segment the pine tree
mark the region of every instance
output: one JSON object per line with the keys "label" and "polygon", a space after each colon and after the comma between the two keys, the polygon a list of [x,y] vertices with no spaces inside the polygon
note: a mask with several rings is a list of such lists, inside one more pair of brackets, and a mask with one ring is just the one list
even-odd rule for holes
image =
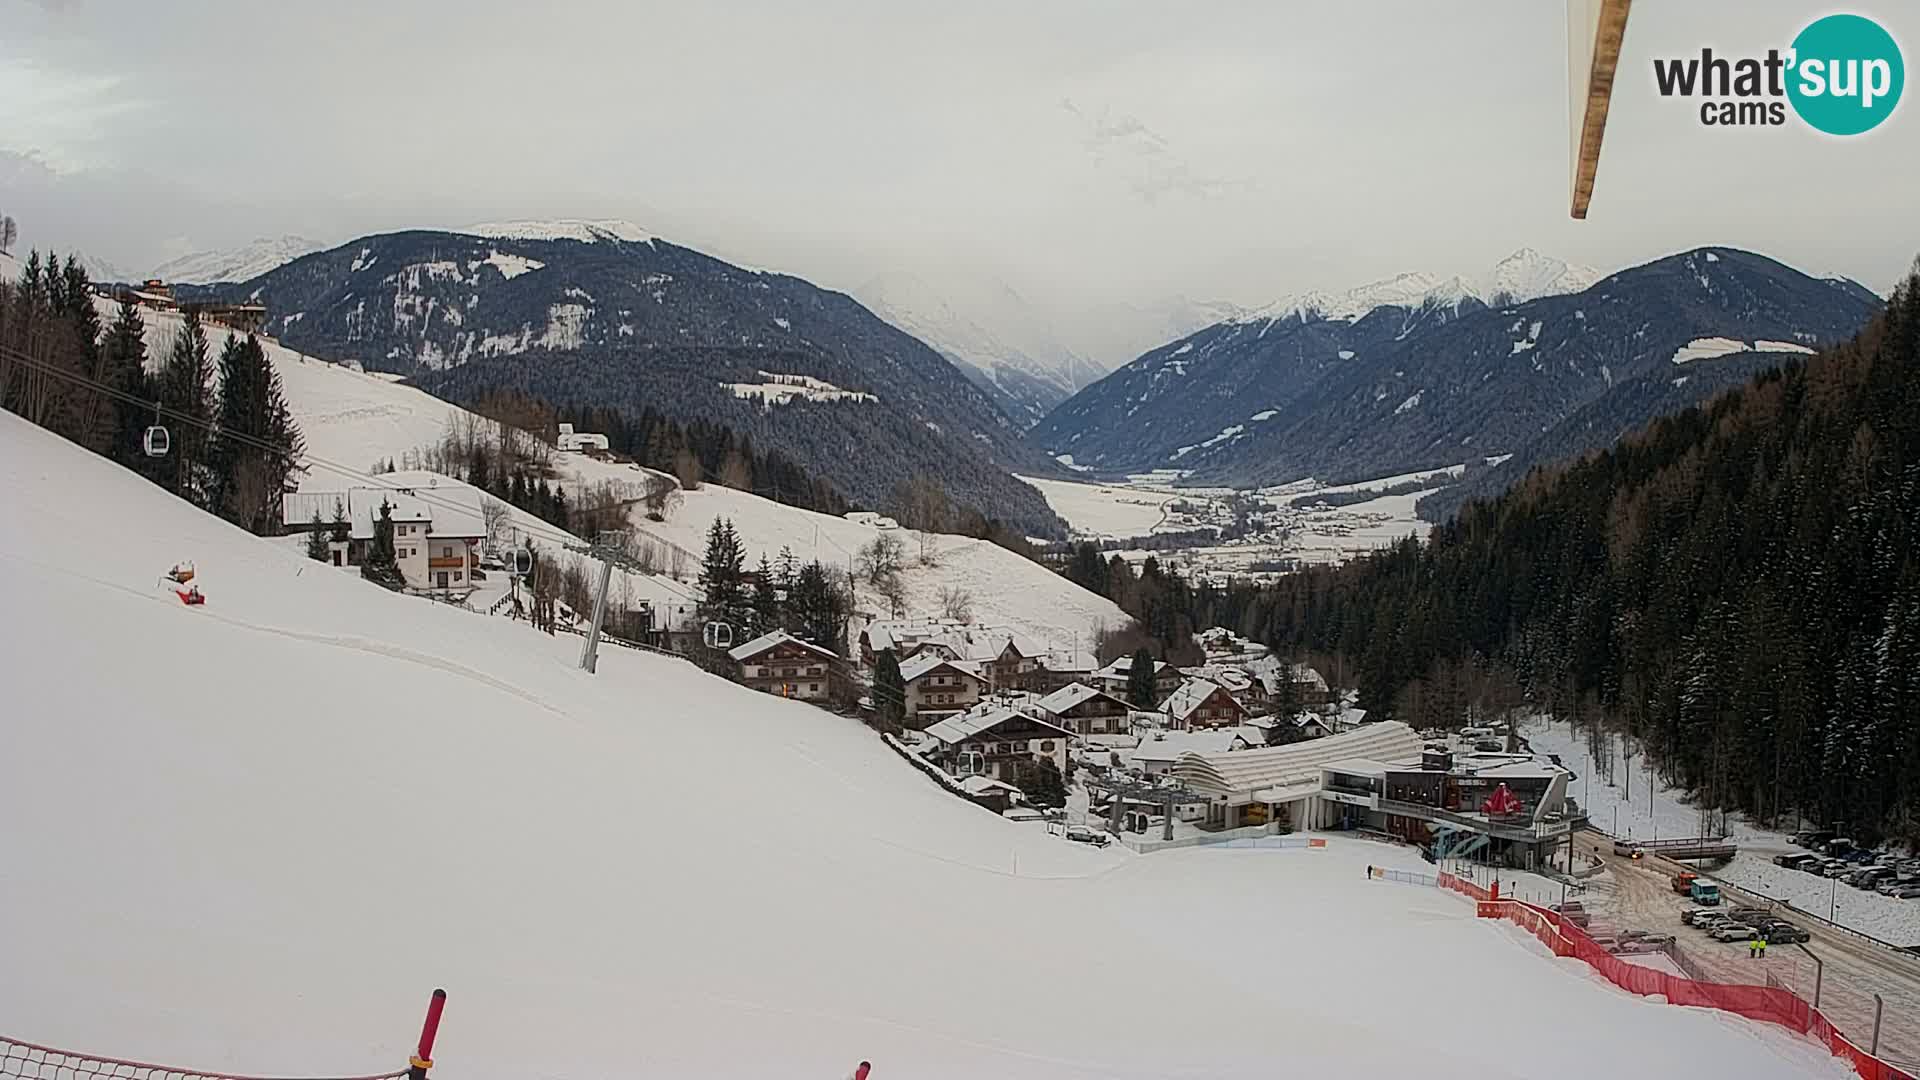
{"label": "pine tree", "polygon": [[816,560],[803,565],[796,575],[795,584],[787,605],[795,635],[819,646],[841,651],[841,630],[845,617],[845,597],[823,565]]}
{"label": "pine tree", "polygon": [[254,335],[241,339],[230,335],[221,353],[217,417],[218,439],[211,457],[214,503],[223,517],[259,535],[272,535],[281,529],[280,512],[288,480],[304,450],[304,440],[292,418],[279,379]]}
{"label": "pine tree", "polygon": [[[102,344],[105,382],[139,399],[150,399],[154,391],[146,372],[145,325],[139,306],[123,297]],[[144,452],[145,431],[154,421],[154,412],[149,407],[116,400],[114,407],[113,457],[124,465],[135,468],[151,479],[159,479],[154,459],[149,459]]]}
{"label": "pine tree", "polygon": [[763,633],[780,626],[780,603],[773,571],[768,560],[763,554],[758,565],[758,577],[752,594],[751,607],[754,628],[757,633]]}
{"label": "pine tree", "polygon": [[876,717],[882,730],[897,730],[902,726],[905,715],[906,689],[898,661],[893,650],[885,649],[880,652],[876,660],[872,694]]}
{"label": "pine tree", "polygon": [[1041,756],[1020,768],[1019,786],[1030,805],[1042,809],[1066,806],[1067,792],[1063,776],[1051,757]]}
{"label": "pine tree", "polygon": [[351,538],[351,528],[344,504],[340,498],[336,497],[330,529],[330,540],[335,543],[346,543]]}
{"label": "pine tree", "polygon": [[394,543],[394,527],[391,504],[383,500],[373,524],[374,535],[368,551],[361,564],[362,577],[391,590],[399,591],[405,588],[405,580],[398,566]]}
{"label": "pine tree", "polygon": [[1134,707],[1140,709],[1153,709],[1157,703],[1155,680],[1155,660],[1148,648],[1142,647],[1134,653],[1129,670],[1127,689],[1127,701]]}
{"label": "pine tree", "polygon": [[165,468],[165,486],[175,494],[204,508],[208,506],[210,429],[213,421],[210,385],[213,373],[204,333],[197,315],[189,310],[184,317],[182,330],[174,337],[166,365],[160,374],[159,399],[168,414],[164,422],[170,433],[169,468]]}
{"label": "pine tree", "polygon": [[752,618],[752,606],[745,587],[744,556],[737,533],[729,520],[716,517],[710,527],[698,582],[705,595],[702,612],[709,621],[721,622],[740,630],[747,629]]}
{"label": "pine tree", "polygon": [[331,561],[331,551],[327,540],[328,532],[317,508],[313,514],[309,527],[306,551],[308,558],[325,564]]}

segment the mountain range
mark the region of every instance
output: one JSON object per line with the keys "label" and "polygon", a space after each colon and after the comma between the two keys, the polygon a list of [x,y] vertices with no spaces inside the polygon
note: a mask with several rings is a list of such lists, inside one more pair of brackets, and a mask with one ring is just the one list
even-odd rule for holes
{"label": "mountain range", "polygon": [[1039,421],[1052,408],[1110,371],[1064,343],[1047,318],[1011,287],[996,278],[944,274],[937,283],[914,273],[896,272],[875,276],[854,291],[857,297],[877,315],[936,349],[976,382],[1023,428]]}
{"label": "mountain range", "polygon": [[244,282],[196,290],[206,295],[262,300],[271,312],[267,330],[291,347],[411,378],[431,392],[465,402],[502,388],[528,391],[556,403],[657,410],[682,422],[724,423],[762,449],[778,449],[861,504],[890,509],[900,486],[917,472],[937,477],[955,501],[1037,536],[1060,536],[1064,528],[1037,491],[1009,472],[1057,472],[1057,466],[1020,438],[1020,430],[977,386],[937,352],[845,296],[787,275],[744,269],[668,241],[626,221],[566,221],[480,224],[458,232],[418,230],[369,236],[326,251],[307,254]]}
{"label": "mountain range", "polygon": [[259,238],[239,248],[196,252],[163,263],[153,269],[148,275],[170,283],[201,284],[248,281],[302,256],[322,249],[322,245],[302,237],[288,235],[276,238]]}
{"label": "mountain range", "polygon": [[1172,467],[1208,483],[1255,486],[1314,476],[1331,482],[1496,459],[1475,483],[1510,482],[1533,464],[1608,442],[1654,416],[1699,400],[1757,370],[1852,334],[1880,305],[1879,297],[1853,281],[1810,277],[1765,257],[1729,248],[1701,248],[1603,277],[1525,249],[1475,278],[1408,274],[1338,294],[1307,292],[1156,348],[1055,409],[1029,436],[1050,452],[1109,475]]}

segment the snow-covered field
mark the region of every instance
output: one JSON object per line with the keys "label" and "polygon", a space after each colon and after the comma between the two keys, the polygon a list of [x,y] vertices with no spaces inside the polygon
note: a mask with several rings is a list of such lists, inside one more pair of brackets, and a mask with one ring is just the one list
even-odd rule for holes
{"label": "snow-covered field", "polygon": [[[672,659],[612,650],[592,677],[573,668],[575,642],[379,590],[228,526],[11,415],[0,414],[0,555],[15,633],[0,654],[9,774],[0,788],[0,1012],[13,1035],[112,1055],[271,1075],[380,1071],[402,1065],[428,989],[451,994],[435,1060],[449,1077],[841,1076],[864,1057],[881,1077],[1240,1077],[1269,1074],[1278,1054],[1300,1075],[1608,1078],[1656,1058],[1678,1076],[1845,1077],[1826,1052],[1779,1029],[1633,998],[1557,964],[1453,895],[1363,880],[1362,863],[1421,866],[1406,850],[1340,839],[1321,852],[1201,849],[1144,857],[1086,849],[944,795],[854,721],[741,689]],[[1406,1020],[1460,994],[1462,971],[1501,996],[1499,1041],[1407,1038]],[[183,552],[196,557],[208,604],[186,609],[154,577]],[[99,506],[114,506],[116,529],[98,528]],[[1258,910],[1258,926],[1217,915]]]}
{"label": "snow-covered field", "polygon": [[1736,814],[1704,813],[1680,793],[1655,779],[1650,788],[1644,757],[1632,758],[1631,796],[1629,800],[1624,740],[1616,736],[1609,747],[1616,784],[1608,785],[1584,741],[1576,741],[1566,723],[1534,721],[1522,731],[1535,752],[1556,754],[1580,776],[1568,793],[1587,809],[1593,826],[1623,837],[1646,840],[1726,833],[1738,842],[1740,852],[1730,864],[1712,873],[1714,878],[1778,899],[1849,928],[1899,945],[1920,944],[1920,901],[1896,900],[1803,872],[1778,867],[1770,861],[1775,854],[1801,851],[1783,834],[1765,829]]}
{"label": "snow-covered field", "polygon": [[1147,535],[1165,520],[1164,506],[1178,497],[1174,492],[1121,485],[1110,485],[1021,477],[1023,481],[1040,490],[1052,509],[1064,519],[1076,535],[1121,538]]}

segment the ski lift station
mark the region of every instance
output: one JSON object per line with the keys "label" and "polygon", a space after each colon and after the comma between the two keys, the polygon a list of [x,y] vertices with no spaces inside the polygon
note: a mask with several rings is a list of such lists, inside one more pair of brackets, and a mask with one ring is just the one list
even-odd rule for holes
{"label": "ski lift station", "polygon": [[1560,766],[1511,755],[1474,755],[1456,759],[1450,751],[1430,750],[1420,736],[1405,724],[1387,720],[1342,734],[1274,748],[1183,755],[1170,767],[1169,778],[1209,800],[1200,828],[1209,831],[1254,827],[1366,831],[1389,835],[1424,847],[1436,857],[1480,858],[1524,867],[1541,866],[1556,845],[1565,843],[1580,815],[1566,793],[1572,774]]}

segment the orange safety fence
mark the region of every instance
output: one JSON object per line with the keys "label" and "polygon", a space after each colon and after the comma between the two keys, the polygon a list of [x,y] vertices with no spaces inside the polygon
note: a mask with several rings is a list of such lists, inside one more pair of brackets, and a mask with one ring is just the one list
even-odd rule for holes
{"label": "orange safety fence", "polygon": [[1484,901],[1493,898],[1496,894],[1469,880],[1447,872],[1440,872],[1437,883],[1440,887],[1463,894],[1477,901]]}
{"label": "orange safety fence", "polygon": [[[1781,1026],[1825,1044],[1834,1055],[1847,1061],[1864,1080],[1920,1080],[1915,1076],[1881,1060],[1852,1043],[1820,1012],[1785,987],[1730,984],[1696,980],[1629,963],[1594,943],[1585,932],[1556,913],[1520,901],[1482,898],[1477,905],[1478,917],[1507,919],[1530,932],[1556,955],[1580,959],[1620,988],[1642,995],[1663,995],[1671,1004],[1713,1008]],[[1442,884],[1460,891],[1479,888],[1458,879],[1446,884],[1451,875],[1441,874]]]}

